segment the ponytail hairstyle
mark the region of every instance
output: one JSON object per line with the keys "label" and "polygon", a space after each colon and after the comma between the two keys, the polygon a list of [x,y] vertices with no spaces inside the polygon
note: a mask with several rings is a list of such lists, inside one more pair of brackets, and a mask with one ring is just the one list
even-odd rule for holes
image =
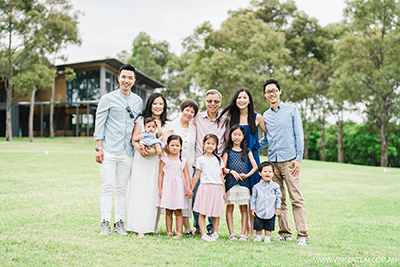
{"label": "ponytail hairstyle", "polygon": [[182,160],[182,143],[183,143],[182,139],[179,135],[173,134],[169,136],[167,140],[167,144],[169,147],[170,142],[174,140],[178,140],[181,146],[181,147],[179,154],[179,158],[181,162]]}
{"label": "ponytail hairstyle", "polygon": [[203,145],[209,138],[214,139],[214,140],[216,143],[216,147],[214,151],[213,150],[213,155],[217,158],[219,163],[221,163],[221,160],[219,156],[218,155],[218,143],[219,145],[218,137],[216,135],[212,134],[208,134],[204,136],[203,141]]}
{"label": "ponytail hairstyle", "polygon": [[240,129],[243,134],[244,137],[242,141],[241,142],[240,147],[242,150],[241,161],[245,161],[247,153],[246,141],[246,137],[245,133],[243,129],[239,124],[236,124],[232,126],[230,130],[228,139],[222,154],[223,154],[232,150],[233,147],[232,134],[235,130]]}

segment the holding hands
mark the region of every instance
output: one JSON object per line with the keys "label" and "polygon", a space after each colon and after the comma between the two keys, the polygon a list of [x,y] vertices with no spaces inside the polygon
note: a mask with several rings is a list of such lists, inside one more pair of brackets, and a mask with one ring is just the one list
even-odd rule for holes
{"label": "holding hands", "polygon": [[185,196],[186,196],[191,199],[192,198],[194,194],[192,190],[188,188],[185,194]]}

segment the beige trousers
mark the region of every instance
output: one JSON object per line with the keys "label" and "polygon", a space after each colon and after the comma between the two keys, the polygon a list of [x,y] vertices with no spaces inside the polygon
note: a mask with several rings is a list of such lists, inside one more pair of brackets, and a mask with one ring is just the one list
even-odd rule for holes
{"label": "beige trousers", "polygon": [[278,234],[284,237],[292,236],[292,233],[288,223],[286,197],[286,186],[289,195],[292,206],[292,210],[296,228],[298,232],[297,238],[304,237],[302,238],[310,239],[307,233],[306,214],[306,209],[305,202],[302,195],[300,187],[300,175],[293,177],[291,173],[294,167],[292,160],[284,162],[271,162],[274,166],[275,170],[274,169],[275,176],[273,177],[273,181],[279,184],[281,191],[282,195],[281,204],[281,214],[278,218],[279,228],[280,228]]}

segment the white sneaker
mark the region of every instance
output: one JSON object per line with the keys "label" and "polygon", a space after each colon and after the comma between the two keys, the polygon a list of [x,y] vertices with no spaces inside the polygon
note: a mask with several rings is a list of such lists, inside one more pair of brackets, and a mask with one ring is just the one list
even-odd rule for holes
{"label": "white sneaker", "polygon": [[203,235],[202,235],[201,239],[205,241],[211,242],[216,240],[211,237],[205,234]]}
{"label": "white sneaker", "polygon": [[256,236],[253,241],[254,242],[261,242],[261,240],[262,242],[261,237]]}
{"label": "white sneaker", "polygon": [[211,238],[214,239],[215,242],[219,237],[218,233],[215,232],[211,234]]}
{"label": "white sneaker", "polygon": [[271,239],[269,238],[270,239],[266,238],[264,239],[264,243],[271,243]]}
{"label": "white sneaker", "polygon": [[308,240],[304,238],[299,238],[297,241],[297,245],[308,246]]}

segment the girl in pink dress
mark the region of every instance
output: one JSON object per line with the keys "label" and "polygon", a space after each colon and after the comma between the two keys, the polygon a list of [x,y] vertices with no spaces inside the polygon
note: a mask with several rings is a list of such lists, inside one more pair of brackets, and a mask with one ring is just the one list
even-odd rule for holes
{"label": "girl in pink dress", "polygon": [[[181,157],[182,143],[182,138],[178,135],[170,135],[167,140],[167,144],[170,154],[161,158],[158,178],[159,180],[159,201],[157,207],[166,209],[166,219],[167,237],[172,237],[172,222],[173,220],[172,216],[175,212],[176,220],[177,232],[174,238],[181,238],[182,236],[183,221],[182,210],[188,208],[188,202],[187,197],[191,198],[193,194],[190,188],[190,180],[188,168],[186,161],[186,159]],[[185,185],[182,179],[182,173],[184,174],[186,186],[187,189],[185,194]]]}
{"label": "girl in pink dress", "polygon": [[[194,205],[193,210],[199,213],[199,220],[198,220],[202,236],[201,238],[206,241],[213,241],[217,240],[219,236],[218,234],[219,218],[224,212],[224,199],[226,198],[224,180],[222,171],[224,165],[221,159],[217,154],[218,142],[218,137],[213,134],[206,134],[203,139],[203,145],[205,152],[205,154],[196,160],[196,172],[193,178],[191,187],[193,191],[200,177],[200,185],[198,189],[196,199]],[[205,220],[205,216],[212,217],[212,222],[214,231],[211,236],[206,235]]]}

